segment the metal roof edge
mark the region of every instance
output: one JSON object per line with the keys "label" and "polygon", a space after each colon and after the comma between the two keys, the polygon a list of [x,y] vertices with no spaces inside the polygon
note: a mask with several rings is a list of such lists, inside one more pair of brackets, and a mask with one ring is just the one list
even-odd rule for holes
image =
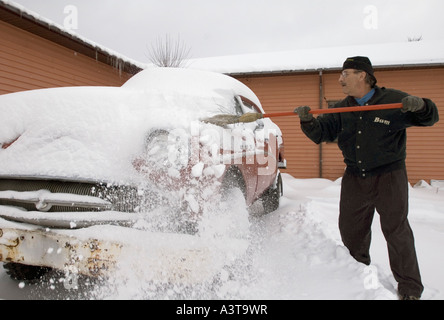
{"label": "metal roof edge", "polygon": [[66,30],[56,24],[45,21],[10,3],[0,0],[0,20],[26,31],[75,51],[120,70],[133,75],[143,69],[143,65],[135,61],[125,57],[101,46],[93,44],[92,42]]}
{"label": "metal roof edge", "polygon": [[[342,67],[325,67],[327,68],[305,69],[289,69],[285,70],[265,71],[238,72],[224,72],[224,74],[235,77],[250,76],[275,75],[299,74],[308,73],[331,72],[334,72],[342,70]],[[428,68],[444,67],[444,63],[415,63],[413,64],[405,64],[383,65],[374,65],[373,67],[376,71],[380,70],[399,69],[405,69]]]}

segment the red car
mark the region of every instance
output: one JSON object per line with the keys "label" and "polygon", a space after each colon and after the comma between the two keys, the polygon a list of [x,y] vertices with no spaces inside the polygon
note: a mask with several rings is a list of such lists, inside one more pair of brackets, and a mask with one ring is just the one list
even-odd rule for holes
{"label": "red car", "polygon": [[[221,126],[204,121],[217,114],[241,115],[247,112],[264,112],[258,99],[250,89],[235,79],[221,74],[186,69],[164,68],[149,68],[136,75],[121,87],[82,87],[43,89],[10,94],[0,96],[0,251],[0,259],[14,278],[36,277],[43,268],[66,269],[73,257],[80,255],[84,258],[75,260],[76,272],[95,276],[112,268],[125,246],[108,232],[123,234],[149,232],[151,237],[155,234],[198,234],[200,216],[218,204],[232,188],[241,190],[247,207],[260,200],[266,213],[277,210],[282,192],[282,180],[278,169],[284,165],[282,133],[270,119],[259,120],[253,123],[240,123]],[[152,224],[152,216],[168,216],[162,223]],[[60,252],[57,256],[48,254],[48,246]]]}

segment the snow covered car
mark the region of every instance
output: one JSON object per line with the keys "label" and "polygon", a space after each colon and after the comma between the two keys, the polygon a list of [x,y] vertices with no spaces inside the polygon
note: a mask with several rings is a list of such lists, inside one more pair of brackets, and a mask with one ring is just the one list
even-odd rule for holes
{"label": "snow covered car", "polygon": [[[247,112],[264,112],[256,95],[247,87],[233,78],[220,74],[186,69],[164,68],[149,68],[136,75],[121,87],[76,87],[33,90],[0,96],[0,260],[13,278],[23,279],[39,277],[41,271],[50,268],[89,275],[100,275],[113,268],[126,248],[127,240],[137,234],[139,245],[149,247],[156,263],[146,266],[159,269],[159,262],[167,255],[153,253],[165,240],[164,235],[170,235],[169,241],[176,241],[178,249],[169,256],[176,268],[189,262],[188,251],[181,247],[183,237],[191,237],[199,231],[199,218],[218,203],[233,187],[241,190],[248,207],[260,199],[266,213],[277,209],[282,191],[282,182],[278,168],[284,164],[282,133],[270,119],[221,126],[203,121],[217,114],[240,115]],[[195,241],[189,250],[196,258],[206,244],[199,245]],[[169,216],[162,220],[158,216]]]}

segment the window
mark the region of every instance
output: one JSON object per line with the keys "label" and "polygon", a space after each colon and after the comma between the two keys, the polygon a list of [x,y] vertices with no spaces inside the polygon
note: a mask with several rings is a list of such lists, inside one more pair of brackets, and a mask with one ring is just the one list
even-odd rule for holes
{"label": "window", "polygon": [[260,109],[256,106],[256,104],[247,98],[246,98],[242,96],[236,96],[236,113],[238,114],[251,113],[261,113]]}

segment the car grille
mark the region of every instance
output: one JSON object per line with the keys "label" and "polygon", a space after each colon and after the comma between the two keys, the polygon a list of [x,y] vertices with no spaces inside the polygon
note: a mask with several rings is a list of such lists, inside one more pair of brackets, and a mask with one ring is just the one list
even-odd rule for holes
{"label": "car grille", "polygon": [[[106,184],[48,180],[33,180],[11,179],[0,179],[0,191],[28,192],[39,191],[43,190],[52,194],[64,194],[69,200],[69,195],[94,197],[98,199],[107,201],[111,204],[107,206],[100,206],[92,204],[76,204],[75,200],[66,204],[52,205],[49,209],[43,211],[52,212],[92,211],[97,211],[110,210],[126,212],[134,212],[139,205],[140,199],[136,188],[129,186],[107,186]],[[34,211],[38,210],[38,206],[34,203],[27,201],[21,201],[17,199],[12,199],[5,196],[0,196],[0,205],[17,206],[29,211]]]}

